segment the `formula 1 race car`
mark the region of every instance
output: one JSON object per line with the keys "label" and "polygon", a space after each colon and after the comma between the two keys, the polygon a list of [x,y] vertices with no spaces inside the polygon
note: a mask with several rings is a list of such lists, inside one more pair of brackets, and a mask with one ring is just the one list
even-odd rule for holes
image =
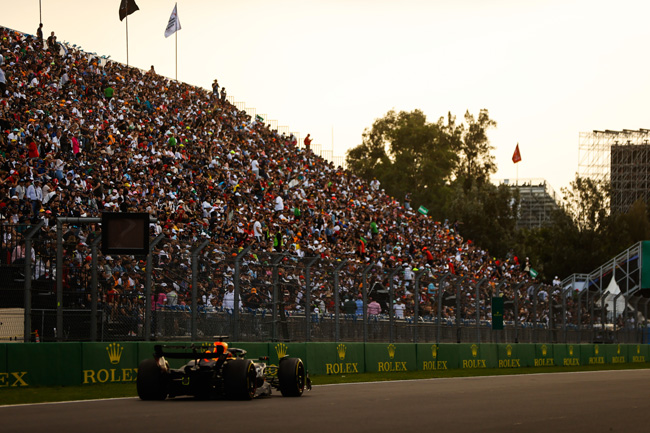
{"label": "formula 1 race car", "polygon": [[[227,342],[217,341],[212,347],[182,346],[154,345],[154,357],[143,360],[139,365],[137,380],[137,392],[141,400],[163,400],[169,397],[190,395],[201,399],[220,398],[247,400],[257,397],[271,395],[272,387],[280,391],[283,396],[300,397],[305,389],[311,390],[311,382],[301,358],[280,357],[278,365],[267,365],[268,357],[261,357],[258,363],[244,357],[247,351],[237,348],[228,348]],[[177,369],[170,368],[167,359],[190,359],[188,363]]]}

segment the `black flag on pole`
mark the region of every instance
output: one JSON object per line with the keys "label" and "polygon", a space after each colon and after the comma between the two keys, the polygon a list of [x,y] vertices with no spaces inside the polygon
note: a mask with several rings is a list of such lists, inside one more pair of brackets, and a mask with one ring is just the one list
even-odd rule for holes
{"label": "black flag on pole", "polygon": [[127,16],[140,9],[137,5],[134,0],[121,0],[121,2],[119,10],[119,15],[120,21],[124,20]]}

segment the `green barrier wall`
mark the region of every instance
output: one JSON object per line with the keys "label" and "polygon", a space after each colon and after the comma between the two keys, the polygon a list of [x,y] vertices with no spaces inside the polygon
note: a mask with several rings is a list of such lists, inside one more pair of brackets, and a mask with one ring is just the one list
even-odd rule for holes
{"label": "green barrier wall", "polygon": [[[307,358],[307,343],[267,343],[269,360],[269,363],[277,365],[279,362],[279,358],[286,356],[301,358],[305,364],[305,368],[309,369],[309,361]],[[313,345],[317,343],[309,343]]]}
{"label": "green barrier wall", "polygon": [[82,356],[81,351],[82,343],[41,343],[37,344],[27,343],[6,344],[6,383],[10,386],[28,386],[32,385],[47,386],[54,386],[63,384],[70,385],[78,385],[82,384],[81,367]]}
{"label": "green barrier wall", "polygon": [[635,363],[643,363],[647,362],[648,358],[648,345],[636,344],[638,345],[628,345],[628,362]]}
{"label": "green barrier wall", "polygon": [[552,366],[556,365],[555,363],[554,350],[555,345],[549,344],[535,344],[535,350],[534,367],[539,367]]}
{"label": "green barrier wall", "polygon": [[[627,363],[645,363],[650,361],[650,349],[649,345],[535,344],[462,344],[354,343],[345,342],[341,343],[229,343],[233,347],[239,347],[247,350],[247,358],[252,359],[268,356],[270,364],[277,364],[279,357],[287,355],[302,358],[311,374],[328,374],[343,375],[367,372],[397,372],[401,371],[494,368],[511,368],[610,364]],[[152,356],[156,342],[116,342],[112,343],[8,343],[0,344],[0,387],[43,386],[70,385],[136,381],[138,362]],[[187,360],[168,359],[173,369],[182,366]],[[211,343],[194,343],[199,346],[213,347]],[[180,343],[179,346],[188,346],[192,343]]]}
{"label": "green barrier wall", "polygon": [[112,343],[85,343],[81,345],[83,384],[90,384],[101,383],[130,382],[135,381],[140,356],[138,348],[139,343],[123,342],[122,343],[114,342]]}
{"label": "green barrier wall", "polygon": [[498,368],[512,368],[535,367],[535,356],[536,352],[534,344],[499,344],[496,345],[498,357]]}
{"label": "green barrier wall", "polygon": [[309,373],[314,374],[355,374],[365,372],[365,364],[364,343],[311,343],[306,346]]}
{"label": "green barrier wall", "polygon": [[387,372],[412,371],[417,369],[416,360],[416,348],[414,344],[402,343],[367,343],[365,346],[365,371],[370,372]]}
{"label": "green barrier wall", "polygon": [[580,345],[575,345],[555,344],[553,348],[554,361],[556,366],[577,366],[581,365],[580,360]]}

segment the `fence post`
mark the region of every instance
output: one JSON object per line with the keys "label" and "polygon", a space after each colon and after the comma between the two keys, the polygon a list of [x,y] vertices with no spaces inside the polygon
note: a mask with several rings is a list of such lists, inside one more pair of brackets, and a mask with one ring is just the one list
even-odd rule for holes
{"label": "fence post", "polygon": [[628,311],[627,306],[630,301],[632,297],[641,287],[636,287],[631,290],[628,290],[623,296],[625,304],[624,303],[623,320],[623,329],[624,335],[626,339],[625,343],[629,343],[628,319]]}
{"label": "fence post", "polygon": [[533,330],[532,337],[533,343],[537,343],[537,317],[538,293],[541,288],[541,283],[538,283],[537,285],[533,287]]}
{"label": "fence post", "polygon": [[278,302],[278,285],[279,277],[278,273],[279,263],[284,259],[285,255],[284,253],[272,253],[272,291],[273,289],[272,298],[272,340],[277,342],[278,338],[277,333],[278,315],[278,311],[280,306]]}
{"label": "fence post", "polygon": [[[505,286],[507,281],[504,279],[499,282],[495,289],[495,293],[496,297],[502,297],[501,294],[501,287]],[[495,341],[498,345],[500,342],[500,332],[497,330],[496,334],[491,328],[491,332],[493,335],[494,333]],[[494,320],[493,317],[494,313],[491,309],[492,320]],[[504,324],[504,328],[505,326],[505,316],[503,319]],[[505,311],[505,298],[504,300],[504,313]]]}
{"label": "fence post", "polygon": [[[650,298],[649,298],[645,300],[644,307],[644,321],[643,336],[642,341],[644,341],[647,330],[648,324],[648,306],[650,302]],[[649,341],[645,341],[646,345]]]}
{"label": "fence post", "polygon": [[57,302],[56,309],[56,320],[55,337],[56,341],[62,341],[63,315],[63,283],[62,279],[63,273],[63,256],[62,233],[62,222],[60,218],[57,221],[57,244],[56,267],[56,298]]}
{"label": "fence post", "polygon": [[233,337],[234,341],[240,341],[240,320],[239,313],[241,301],[240,284],[240,264],[241,258],[247,254],[251,248],[251,244],[240,251],[235,258],[235,262],[234,281],[234,307],[233,316],[234,324]]}
{"label": "fence post", "polygon": [[[641,298],[642,297],[636,297],[634,301],[634,314],[635,312],[634,321],[634,327],[631,329],[634,329],[634,342],[639,342],[636,334],[637,334],[636,330],[638,329],[638,305]],[[628,341],[626,342],[630,343],[632,339],[629,338],[629,334],[630,332],[628,330]]]}
{"label": "fence post", "polygon": [[398,267],[393,269],[389,270],[389,328],[389,342],[394,342],[395,332],[395,325],[394,308],[393,308],[395,300],[394,297],[394,277],[402,268]]}
{"label": "fence post", "polygon": [[[198,296],[198,290],[197,286],[198,278],[198,255],[200,251],[208,245],[210,241],[205,239],[198,247],[191,251],[192,269],[192,273],[191,312],[191,337],[193,340],[197,340],[197,331],[198,309],[198,304],[197,300]],[[235,290],[237,290],[237,280],[238,276],[236,273],[235,278]]]}
{"label": "fence post", "polygon": [[42,220],[30,229],[25,235],[24,239],[25,245],[24,286],[24,332],[23,341],[27,342],[31,341],[31,297],[32,268],[31,264],[32,258],[31,252],[32,248],[32,239],[44,224]]}
{"label": "fence post", "polygon": [[457,343],[461,342],[461,296],[462,285],[463,281],[469,277],[462,277],[457,281],[456,294],[456,331]]}
{"label": "fence post", "polygon": [[520,282],[515,286],[514,291],[513,301],[515,329],[514,342],[518,344],[519,318],[519,311],[518,307],[519,303],[519,292],[520,288],[524,285],[524,282]]}
{"label": "fence post", "polygon": [[442,302],[443,284],[446,278],[447,278],[451,275],[448,273],[443,276],[438,283],[438,303],[437,308],[438,306],[437,317],[437,336],[436,340],[437,344],[440,344],[442,324],[441,322],[442,310]]}
{"label": "fence post", "polygon": [[97,262],[97,250],[99,243],[101,240],[101,236],[99,236],[91,242],[91,330],[91,341],[97,341],[97,321],[98,287]]}
{"label": "fence post", "polygon": [[305,333],[305,341],[311,341],[311,289],[310,272],[311,266],[317,262],[321,258],[317,257],[311,258],[306,258],[307,264],[305,270]]}
{"label": "fence post", "polygon": [[613,329],[615,340],[614,342],[617,343],[619,342],[617,324],[617,306],[616,306],[618,298],[624,294],[621,292],[614,297],[613,304]]}
{"label": "fence post", "polygon": [[367,275],[370,270],[375,266],[375,262],[371,262],[362,272],[362,290],[363,312],[363,340],[365,344],[368,340],[368,324],[367,301],[368,292],[367,287]]}
{"label": "fence post", "polygon": [[477,282],[475,286],[475,293],[476,299],[475,298],[476,319],[477,342],[477,343],[481,343],[480,330],[480,286],[488,279],[484,277]]}
{"label": "fence post", "polygon": [[340,305],[339,282],[339,273],[342,268],[347,264],[348,260],[344,259],[334,268],[333,273],[333,286],[334,292],[335,314],[334,316],[335,320],[335,342],[339,343],[340,339]]}
{"label": "fence post", "polygon": [[[582,343],[582,297],[584,293],[588,292],[588,287],[586,287],[579,293],[578,298],[577,318],[578,330],[578,343]],[[605,322],[603,322],[603,329],[604,331],[604,326]]]}
{"label": "fence post", "polygon": [[415,296],[414,297],[414,321],[415,319],[414,328],[414,343],[418,343],[418,337],[419,315],[419,306],[421,297],[420,294],[420,280],[426,270],[422,269],[417,271],[415,276],[414,285]]}
{"label": "fence post", "polygon": [[562,317],[563,325],[563,343],[566,344],[568,335],[567,334],[567,299],[566,301],[567,292],[569,292],[573,289],[572,285],[567,287],[561,290],[562,300],[562,309],[563,319]]}
{"label": "fence post", "polygon": [[160,234],[149,244],[149,251],[147,255],[146,269],[145,290],[145,341],[151,341],[152,302],[152,295],[151,291],[152,279],[152,270],[153,266],[152,259],[152,252],[155,247],[161,240],[165,238],[165,234]]}

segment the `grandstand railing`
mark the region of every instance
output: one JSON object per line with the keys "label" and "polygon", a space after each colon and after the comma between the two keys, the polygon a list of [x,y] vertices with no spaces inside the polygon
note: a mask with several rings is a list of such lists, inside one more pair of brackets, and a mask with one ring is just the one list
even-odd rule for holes
{"label": "grandstand railing", "polygon": [[[377,264],[359,263],[353,255],[344,261],[299,257],[286,251],[264,252],[250,248],[224,251],[209,246],[194,255],[197,244],[165,238],[153,248],[148,257],[106,256],[88,246],[90,234],[79,227],[65,225],[62,245],[64,257],[62,270],[56,268],[56,241],[45,227],[39,227],[32,240],[31,265],[19,257],[23,236],[34,226],[3,224],[0,228],[2,247],[0,253],[0,338],[4,341],[34,341],[38,332],[40,341],[87,341],[204,339],[216,335],[229,335],[236,341],[357,341],[380,342],[536,342],[555,343],[608,342],[630,343],[646,342],[648,299],[639,292],[630,295],[626,310],[615,315],[601,313],[604,304],[594,294],[539,284],[525,284],[516,281],[478,279],[468,275],[437,274],[424,267],[420,269],[401,268],[385,269]],[[491,328],[491,297],[504,297],[504,331]],[[56,276],[60,271],[63,280],[61,297],[56,294]],[[97,263],[97,279],[93,280],[91,263]]]}

